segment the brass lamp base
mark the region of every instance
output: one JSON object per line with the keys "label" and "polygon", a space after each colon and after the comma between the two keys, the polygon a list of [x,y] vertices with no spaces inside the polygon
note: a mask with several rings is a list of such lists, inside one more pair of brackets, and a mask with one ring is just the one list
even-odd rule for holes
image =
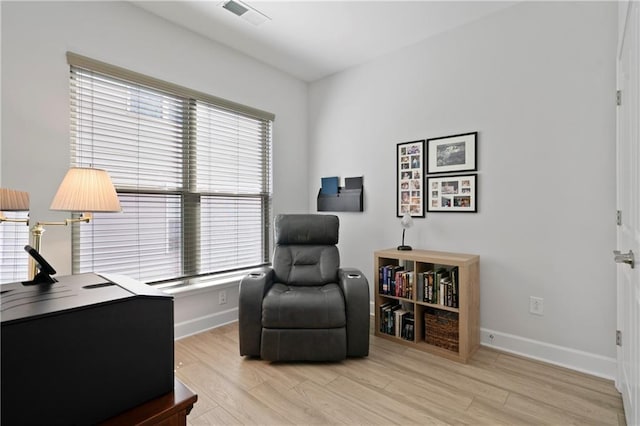
{"label": "brass lamp base", "polygon": [[[31,228],[32,238],[32,246],[37,252],[41,252],[42,248],[41,247],[42,236],[45,231],[44,225],[50,226],[53,225],[60,226],[58,225],[68,226],[69,224],[82,222],[89,223],[92,218],[92,213],[86,212],[77,218],[70,218],[63,221],[55,222],[38,222]],[[34,280],[39,272],[37,264],[31,256],[29,259],[29,280]]]}

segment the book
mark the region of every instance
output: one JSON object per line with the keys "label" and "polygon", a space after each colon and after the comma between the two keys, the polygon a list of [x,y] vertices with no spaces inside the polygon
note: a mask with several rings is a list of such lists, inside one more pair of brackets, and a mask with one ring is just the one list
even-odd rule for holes
{"label": "book", "polygon": [[338,193],[339,181],[339,177],[321,177],[321,194],[333,195]]}
{"label": "book", "polygon": [[409,299],[413,299],[413,287],[414,271],[397,271],[395,276],[396,288],[394,295],[398,297]]}
{"label": "book", "polygon": [[402,329],[400,337],[406,340],[413,341],[414,339],[414,326],[415,322],[413,313],[410,312],[403,316],[403,320]]}
{"label": "book", "polygon": [[382,294],[388,294],[389,288],[389,284],[387,276],[387,272],[388,268],[392,267],[392,265],[384,265],[379,268],[379,292]]}
{"label": "book", "polygon": [[413,287],[415,273],[413,272],[415,271],[409,271],[405,273],[405,280],[404,284],[405,286],[404,297],[408,299],[412,299],[413,301],[414,291],[414,285]]}
{"label": "book", "polygon": [[426,294],[426,302],[430,303],[434,303],[435,298],[434,285],[434,272],[435,271],[432,270],[425,272],[425,284],[427,289]]}
{"label": "book", "polygon": [[445,305],[446,290],[445,289],[441,282],[444,277],[448,277],[449,272],[446,268],[440,267],[435,271],[434,282],[434,291],[436,294],[432,303],[443,305]]}
{"label": "book", "polygon": [[361,176],[359,177],[351,177],[345,178],[345,189],[348,190],[362,189],[363,185],[363,177]]}
{"label": "book", "polygon": [[426,302],[425,281],[425,273],[423,272],[417,274],[417,300],[421,301]]}
{"label": "book", "polygon": [[459,275],[459,271],[458,267],[454,267],[451,272],[452,284],[452,293],[453,291],[452,300],[452,307],[456,308],[460,307],[458,305],[458,295],[459,287],[458,289]]}
{"label": "book", "polygon": [[403,297],[404,287],[404,280],[405,274],[401,271],[396,271],[394,280],[395,286],[395,290],[394,295],[397,297]]}
{"label": "book", "polygon": [[445,276],[440,280],[442,292],[441,299],[441,305],[446,306],[452,306],[452,288],[451,281],[450,277]]}
{"label": "book", "polygon": [[380,332],[387,334],[394,335],[395,333],[395,311],[401,308],[400,304],[394,301],[389,301],[380,306]]}
{"label": "book", "polygon": [[399,307],[402,307],[398,304],[395,305],[391,306],[388,311],[388,324],[386,332],[387,334],[394,335],[395,333],[395,311],[401,308]]}
{"label": "book", "polygon": [[404,267],[399,265],[394,265],[389,268],[387,272],[387,279],[389,284],[389,288],[387,293],[385,294],[396,295],[396,280],[395,282],[396,272],[399,271],[404,270]]}
{"label": "book", "polygon": [[396,337],[401,337],[402,329],[404,320],[403,317],[409,313],[409,312],[403,309],[399,309],[395,310],[395,322],[394,333]]}
{"label": "book", "polygon": [[379,316],[380,320],[379,331],[385,334],[388,326],[388,317],[387,312],[393,304],[392,302],[386,302],[379,306]]}

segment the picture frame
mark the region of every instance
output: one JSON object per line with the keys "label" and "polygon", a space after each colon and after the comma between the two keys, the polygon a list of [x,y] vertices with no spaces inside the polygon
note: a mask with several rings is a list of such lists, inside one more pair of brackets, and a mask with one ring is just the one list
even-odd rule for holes
{"label": "picture frame", "polygon": [[427,211],[432,212],[466,212],[473,213],[477,212],[478,201],[477,188],[478,174],[463,174],[465,175],[427,177],[426,190],[428,192],[427,207]]}
{"label": "picture frame", "polygon": [[477,146],[477,138],[478,132],[467,133],[449,136],[427,139],[427,149],[428,153],[427,174],[435,174],[477,170],[477,162],[476,158]]}
{"label": "picture frame", "polygon": [[406,142],[397,144],[396,155],[397,153],[397,184],[396,209],[397,217],[402,217],[407,212],[413,217],[425,217],[424,175],[425,153],[425,140],[416,140],[418,141]]}

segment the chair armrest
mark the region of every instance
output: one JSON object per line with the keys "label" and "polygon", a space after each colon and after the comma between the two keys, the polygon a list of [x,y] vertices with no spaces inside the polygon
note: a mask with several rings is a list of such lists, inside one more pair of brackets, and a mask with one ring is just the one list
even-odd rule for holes
{"label": "chair armrest", "polygon": [[238,311],[239,317],[239,340],[240,354],[250,356],[260,356],[262,325],[261,321],[262,317],[262,302],[265,295],[272,284],[273,280],[273,271],[270,267],[265,269],[253,272],[247,275],[240,280],[239,293]]}
{"label": "chair armrest", "polygon": [[369,285],[367,280],[360,270],[353,268],[342,268],[338,270],[339,278],[339,283],[344,295],[346,308],[347,326],[347,355],[357,357],[367,356],[369,349],[370,319],[370,310]]}

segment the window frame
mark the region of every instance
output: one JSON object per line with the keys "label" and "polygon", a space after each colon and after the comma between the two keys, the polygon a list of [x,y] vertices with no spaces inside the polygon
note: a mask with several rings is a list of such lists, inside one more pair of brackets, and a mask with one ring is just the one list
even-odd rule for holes
{"label": "window frame", "polygon": [[[121,80],[180,97],[186,100],[187,117],[183,117],[183,127],[193,126],[194,117],[190,117],[198,102],[239,115],[262,121],[264,129],[267,147],[261,158],[266,171],[265,182],[261,194],[246,194],[197,191],[190,177],[189,160],[196,143],[183,140],[183,171],[181,188],[162,191],[116,186],[118,194],[143,195],[155,193],[176,195],[180,196],[181,214],[181,259],[182,275],[174,278],[148,281],[152,284],[160,285],[164,288],[182,287],[193,282],[202,282],[201,278],[218,276],[225,277],[231,274],[258,268],[268,264],[271,250],[270,242],[273,193],[272,186],[272,137],[274,114],[240,104],[160,80],[73,53],[67,51],[67,59],[73,74],[73,69],[77,68],[100,74],[106,77]],[[200,255],[189,255],[189,253],[199,253],[199,242],[201,226],[198,220],[193,222],[191,231],[185,230],[186,222],[192,222],[186,218],[199,217],[202,197],[230,197],[239,198],[250,197],[259,199],[261,206],[260,212],[262,223],[262,244],[261,263],[246,267],[200,273],[197,268],[200,261]],[[79,234],[83,225],[73,225],[73,273],[80,273],[79,256],[81,249],[79,245]],[[72,163],[75,162],[73,135],[72,136]],[[182,139],[189,138],[188,131]]]}

